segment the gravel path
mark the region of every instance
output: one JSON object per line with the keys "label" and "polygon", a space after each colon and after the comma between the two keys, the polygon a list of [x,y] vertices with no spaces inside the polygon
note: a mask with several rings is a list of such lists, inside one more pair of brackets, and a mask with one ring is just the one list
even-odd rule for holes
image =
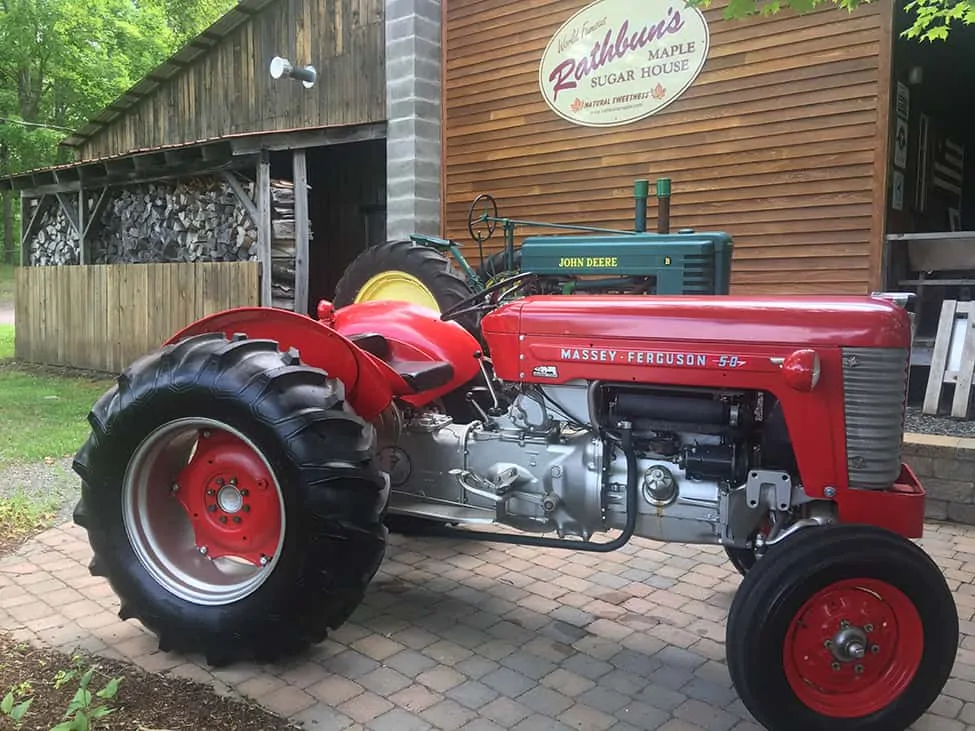
{"label": "gravel path", "polygon": [[943,416],[922,415],[920,406],[909,406],[906,411],[905,424],[905,431],[925,434],[975,438],[975,420],[968,419],[964,420]]}
{"label": "gravel path", "polygon": [[59,524],[70,519],[76,502],[80,496],[80,479],[71,469],[72,458],[63,458],[48,464],[44,462],[10,465],[0,468],[0,498],[10,496],[22,490],[26,495],[43,499],[55,497],[60,507],[55,523]]}

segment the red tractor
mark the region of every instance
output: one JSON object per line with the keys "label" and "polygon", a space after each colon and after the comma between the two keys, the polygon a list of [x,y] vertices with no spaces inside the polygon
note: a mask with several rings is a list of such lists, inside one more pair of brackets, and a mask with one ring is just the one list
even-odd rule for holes
{"label": "red tractor", "polygon": [[[205,317],[129,366],[90,412],[91,435],[75,458],[84,491],[74,515],[93,545],[92,574],[107,577],[121,601],[120,617],[138,619],[158,636],[162,650],[203,653],[214,666],[249,658],[266,662],[321,641],[352,615],[384,558],[388,528],[406,523],[445,537],[602,553],[620,548],[633,538],[724,546],[744,576],[727,620],[726,660],[739,697],[758,722],[770,729],[896,731],[908,728],[940,694],[956,656],[960,621],[940,568],[911,539],[922,535],[925,491],[900,455],[910,347],[909,315],[884,297],[806,297],[546,295],[503,301],[499,293],[520,283],[507,279],[440,314],[417,305],[377,300],[336,309],[323,301],[316,319],[274,309],[244,307]],[[455,319],[473,310],[481,315],[482,343]]]}

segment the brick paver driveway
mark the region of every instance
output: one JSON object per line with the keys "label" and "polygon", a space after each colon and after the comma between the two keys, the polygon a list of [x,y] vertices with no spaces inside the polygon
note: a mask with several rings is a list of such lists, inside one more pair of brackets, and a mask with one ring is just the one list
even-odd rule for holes
{"label": "brick paver driveway", "polygon": [[[88,576],[89,549],[82,531],[69,524],[45,532],[19,552],[0,561],[0,626],[22,637],[70,651],[79,646],[106,656],[129,659],[146,668],[210,682],[221,691],[254,698],[272,711],[323,730],[417,731],[424,729],[479,731],[606,731],[744,731],[757,728],[737,699],[723,661],[724,617],[739,580],[719,549],[635,541],[616,554],[598,555],[463,542],[396,537],[364,603],[345,627],[310,653],[282,666],[237,665],[210,673],[199,660],[156,652],[154,639],[136,621],[118,621],[118,605],[106,581]],[[955,592],[965,634],[951,682],[929,714],[913,727],[919,731],[958,731],[975,728],[975,641],[970,635],[975,604],[975,528],[931,524],[923,544],[944,569]]]}

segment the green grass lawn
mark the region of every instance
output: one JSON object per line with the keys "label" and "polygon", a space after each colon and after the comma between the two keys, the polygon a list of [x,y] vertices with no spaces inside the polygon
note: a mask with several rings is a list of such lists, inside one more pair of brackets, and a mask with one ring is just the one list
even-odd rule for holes
{"label": "green grass lawn", "polygon": [[108,378],[94,378],[61,374],[49,369],[34,368],[14,363],[14,326],[0,324],[0,467],[12,463],[55,459],[74,454],[87,436],[89,428],[86,419],[89,409],[101,394],[111,386],[112,380]]}

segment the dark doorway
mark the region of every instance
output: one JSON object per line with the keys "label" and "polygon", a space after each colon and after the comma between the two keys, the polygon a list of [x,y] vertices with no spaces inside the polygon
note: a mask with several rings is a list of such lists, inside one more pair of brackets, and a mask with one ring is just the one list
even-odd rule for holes
{"label": "dark doorway", "polygon": [[386,141],[382,139],[311,149],[307,150],[311,234],[309,267],[309,311],[313,313],[316,304],[321,298],[332,299],[337,281],[351,261],[368,246],[385,239],[386,165]]}

